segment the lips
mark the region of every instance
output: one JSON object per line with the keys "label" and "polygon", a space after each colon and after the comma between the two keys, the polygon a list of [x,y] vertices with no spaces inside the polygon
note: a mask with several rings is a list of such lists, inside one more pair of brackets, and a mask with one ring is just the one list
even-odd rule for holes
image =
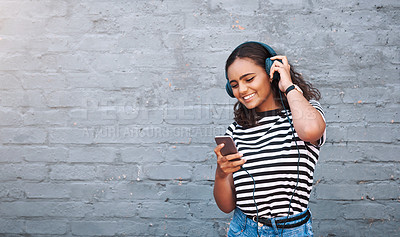
{"label": "lips", "polygon": [[242,97],[246,100],[252,98],[255,94],[255,93],[249,95]]}
{"label": "lips", "polygon": [[252,99],[255,95],[255,93],[252,93],[252,94],[242,97],[246,102]]}

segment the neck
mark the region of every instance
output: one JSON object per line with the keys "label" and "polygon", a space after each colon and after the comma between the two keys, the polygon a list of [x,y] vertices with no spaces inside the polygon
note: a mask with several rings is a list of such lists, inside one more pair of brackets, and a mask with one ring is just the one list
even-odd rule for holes
{"label": "neck", "polygon": [[280,109],[281,107],[281,105],[274,100],[274,103],[272,103],[258,107],[256,108],[256,112],[261,112],[273,110]]}

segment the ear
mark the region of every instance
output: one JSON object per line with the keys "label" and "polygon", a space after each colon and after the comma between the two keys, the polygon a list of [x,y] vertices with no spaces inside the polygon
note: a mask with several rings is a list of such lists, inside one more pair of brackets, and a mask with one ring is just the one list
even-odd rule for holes
{"label": "ear", "polygon": [[274,78],[271,78],[267,73],[268,80],[272,85],[273,79]]}

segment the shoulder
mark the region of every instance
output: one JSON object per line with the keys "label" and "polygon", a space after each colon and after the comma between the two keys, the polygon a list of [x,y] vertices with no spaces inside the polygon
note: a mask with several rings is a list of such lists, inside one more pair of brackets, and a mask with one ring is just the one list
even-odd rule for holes
{"label": "shoulder", "polygon": [[[319,101],[314,100],[310,100],[309,102],[321,115],[325,123],[326,123],[325,114],[323,109]],[[323,132],[323,135],[321,137],[317,142],[316,140],[316,144],[312,144],[318,147],[320,147],[325,143],[326,139],[326,126]]]}
{"label": "shoulder", "polygon": [[237,128],[238,127],[240,127],[240,125],[235,121],[231,123],[226,130],[225,135],[229,135],[232,136]]}
{"label": "shoulder", "polygon": [[315,100],[309,100],[309,103],[317,110],[323,115],[324,118],[325,115],[324,110],[319,101]]}

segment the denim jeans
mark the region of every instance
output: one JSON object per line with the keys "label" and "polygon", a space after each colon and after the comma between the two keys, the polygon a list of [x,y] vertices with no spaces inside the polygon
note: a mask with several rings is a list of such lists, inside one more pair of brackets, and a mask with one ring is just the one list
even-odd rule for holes
{"label": "denim jeans", "polygon": [[[256,222],[246,217],[246,216],[240,209],[236,208],[234,212],[234,215],[229,227],[228,237],[240,236],[241,237],[257,237],[257,229],[260,237],[298,237],[313,236],[311,223],[313,222],[311,216],[308,221],[304,224],[300,226],[292,228],[284,228],[286,229],[277,228],[275,222],[278,220],[286,219],[287,217],[270,218],[272,223],[272,227],[266,226],[261,226],[260,228]],[[296,221],[288,221],[285,225],[293,224],[302,220],[298,220]],[[305,212],[298,214],[289,216],[289,218],[299,216]]]}

